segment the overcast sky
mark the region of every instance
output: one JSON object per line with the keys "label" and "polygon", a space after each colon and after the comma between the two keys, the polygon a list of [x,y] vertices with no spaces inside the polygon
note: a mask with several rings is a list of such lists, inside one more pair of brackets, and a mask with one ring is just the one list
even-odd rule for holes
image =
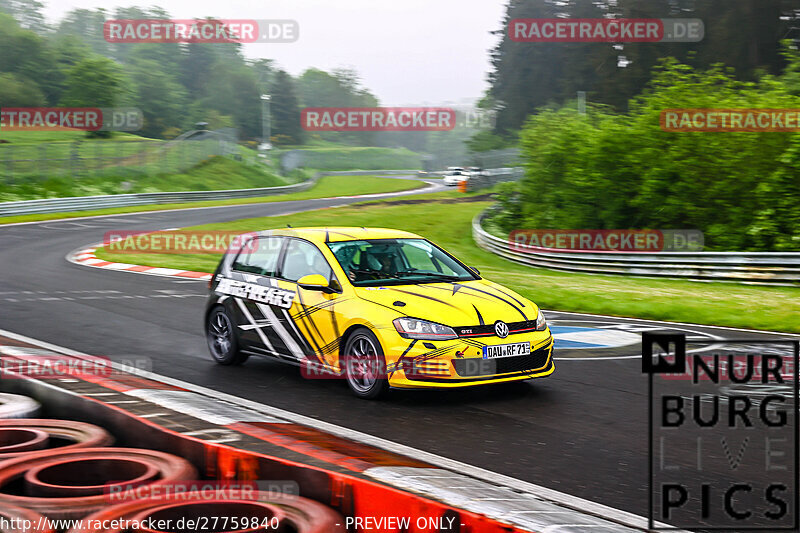
{"label": "overcast sky", "polygon": [[106,8],[157,5],[168,11],[173,18],[203,18],[209,16],[234,19],[293,19],[299,23],[300,39],[295,43],[277,44],[258,43],[245,45],[245,54],[250,58],[271,58],[295,76],[310,66],[328,70],[338,67],[350,67],[357,70],[364,86],[378,96],[383,105],[398,105],[460,103],[480,98],[487,87],[486,75],[489,69],[488,52],[497,42],[498,37],[489,33],[498,29],[503,16],[505,0],[191,0],[144,0],[118,3],[107,0],[43,0],[46,5],[44,13],[49,23],[54,23],[74,8]]}

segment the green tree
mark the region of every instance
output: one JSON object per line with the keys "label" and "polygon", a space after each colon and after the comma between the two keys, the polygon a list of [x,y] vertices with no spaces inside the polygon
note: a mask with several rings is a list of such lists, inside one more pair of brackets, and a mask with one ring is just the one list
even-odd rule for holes
{"label": "green tree", "polygon": [[180,55],[179,80],[186,89],[188,94],[192,98],[200,98],[206,95],[206,87],[210,77],[217,78],[219,73],[215,72],[216,65],[219,59],[217,53],[213,47],[206,44],[189,44],[184,48],[184,52]]}
{"label": "green tree", "polygon": [[[140,19],[159,18],[152,15],[145,9],[135,7],[123,8],[117,7],[114,11],[112,18],[117,20],[124,19]],[[108,43],[108,47],[110,51],[110,57],[122,63],[128,62],[128,57],[137,45],[132,43]]]}
{"label": "green tree", "polygon": [[46,105],[46,100],[44,96],[37,86],[29,79],[22,79],[11,73],[0,73],[0,101],[3,107],[40,107]]}
{"label": "green tree", "polygon": [[261,136],[261,119],[260,94],[254,72],[247,68],[245,64],[219,60],[213,67],[213,74],[205,80],[202,89],[203,98],[198,98],[193,106],[193,114],[196,116],[210,109],[217,110],[220,114],[232,117],[241,137],[248,138],[257,138]]}
{"label": "green tree", "polygon": [[59,70],[66,71],[73,67],[76,64],[88,58],[92,55],[92,50],[83,39],[76,35],[72,34],[64,34],[51,37],[49,44],[53,48],[54,52],[53,56]]}
{"label": "green tree", "polygon": [[[76,62],[67,72],[64,92],[61,96],[60,105],[71,107],[85,107],[108,108],[113,107],[117,104],[122,92],[122,74],[116,63],[109,59],[101,56],[92,56]],[[111,133],[107,131],[88,132],[89,137],[110,137]]]}
{"label": "green tree", "polygon": [[66,83],[67,87],[63,94],[60,102],[62,106],[83,107],[112,107],[116,104],[121,91],[121,73],[119,67],[112,60],[99,56],[93,56],[82,60],[72,66],[68,71]]}
{"label": "green tree", "polygon": [[[337,69],[330,73],[318,69],[312,68],[306,70],[297,80],[298,93],[302,107],[377,107],[379,103],[377,98],[362,86],[357,73],[351,69]],[[376,135],[372,132],[322,132],[319,136],[326,140],[361,145],[371,145],[376,143]]]}
{"label": "green tree", "polygon": [[62,89],[62,78],[52,52],[48,47],[45,39],[31,31],[20,28],[19,24],[11,16],[0,14],[0,72],[13,73],[19,81],[29,80],[40,89],[49,104],[55,103]]}
{"label": "green tree", "polygon": [[579,115],[573,106],[541,110],[528,119],[522,131],[520,143],[526,170],[525,177],[501,198],[505,215],[498,218],[504,228],[622,228],[699,229],[705,233],[707,248],[718,250],[797,250],[800,246],[800,208],[796,202],[800,189],[800,134],[771,132],[753,133],[676,133],[663,131],[660,126],[661,111],[673,108],[743,108],[800,109],[800,99],[788,80],[800,67],[796,54],[790,54],[786,78],[764,75],[755,82],[742,82],[734,74],[734,69],[717,66],[703,70],[672,60],[664,60],[653,73],[653,80],[644,93],[630,101],[628,113],[620,114],[607,107],[590,104],[587,115]]}
{"label": "green tree", "polygon": [[47,31],[44,18],[41,12],[44,6],[43,3],[37,0],[0,0],[0,11],[12,16],[17,20],[21,27],[43,34]]}
{"label": "green tree", "polygon": [[[577,91],[585,91],[590,102],[609,104],[623,111],[629,100],[641,92],[650,80],[651,72],[661,58],[675,57],[697,68],[708,68],[719,61],[731,66],[742,80],[755,80],[763,71],[777,76],[786,64],[782,57],[780,40],[792,34],[800,24],[800,11],[796,0],[745,0],[734,2],[727,0],[594,0],[509,0],[502,25],[496,33],[501,36],[498,45],[491,51],[490,96],[496,103],[498,112],[495,133],[506,136],[520,128],[527,116],[544,106],[562,104],[575,98]],[[699,43],[525,43],[512,41],[507,34],[508,21],[518,18],[601,18],[699,18],[705,22],[705,38]]]}
{"label": "green tree", "polygon": [[59,22],[55,32],[56,37],[62,38],[68,36],[76,37],[82,40],[94,53],[109,57],[113,57],[112,50],[112,45],[105,40],[104,29],[104,23],[106,19],[106,11],[102,8],[94,10],[84,9],[74,9],[67,13],[65,17]]}
{"label": "green tree", "polygon": [[508,141],[502,137],[488,130],[484,130],[476,133],[469,138],[466,142],[467,148],[472,152],[481,152],[501,149],[510,147]]}
{"label": "green tree", "polygon": [[271,103],[270,107],[271,113],[272,136],[286,141],[280,144],[300,144],[304,142],[305,133],[301,126],[301,116],[293,81],[290,75],[282,70],[278,70],[271,85]]}
{"label": "green tree", "polygon": [[167,130],[174,128],[186,129],[189,125],[187,116],[184,111],[187,101],[186,91],[176,80],[171,72],[163,70],[157,61],[149,59],[138,59],[127,66],[127,71],[133,87],[134,100],[136,104],[142,111],[144,118],[144,126],[140,134],[149,137],[162,137]]}

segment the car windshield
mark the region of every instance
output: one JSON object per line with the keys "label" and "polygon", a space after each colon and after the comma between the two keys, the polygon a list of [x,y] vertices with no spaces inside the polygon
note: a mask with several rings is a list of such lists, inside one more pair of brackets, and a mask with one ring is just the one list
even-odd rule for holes
{"label": "car windshield", "polygon": [[471,271],[457,260],[425,239],[376,239],[330,243],[328,245],[349,279],[356,286],[372,286],[429,283],[448,281],[464,281],[478,279]]}

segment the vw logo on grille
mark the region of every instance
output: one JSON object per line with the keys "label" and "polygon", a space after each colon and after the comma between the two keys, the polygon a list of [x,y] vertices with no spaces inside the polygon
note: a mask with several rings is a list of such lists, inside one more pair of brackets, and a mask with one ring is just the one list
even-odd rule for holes
{"label": "vw logo on grille", "polygon": [[494,326],[495,331],[497,336],[501,338],[506,338],[509,334],[509,330],[508,326],[505,322],[501,321],[497,321]]}

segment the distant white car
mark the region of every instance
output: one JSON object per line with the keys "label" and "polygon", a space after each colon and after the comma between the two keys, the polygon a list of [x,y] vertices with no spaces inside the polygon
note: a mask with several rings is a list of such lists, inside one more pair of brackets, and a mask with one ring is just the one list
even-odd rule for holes
{"label": "distant white car", "polygon": [[448,167],[447,171],[443,175],[443,183],[448,186],[457,186],[460,182],[469,180],[469,173],[462,167]]}

